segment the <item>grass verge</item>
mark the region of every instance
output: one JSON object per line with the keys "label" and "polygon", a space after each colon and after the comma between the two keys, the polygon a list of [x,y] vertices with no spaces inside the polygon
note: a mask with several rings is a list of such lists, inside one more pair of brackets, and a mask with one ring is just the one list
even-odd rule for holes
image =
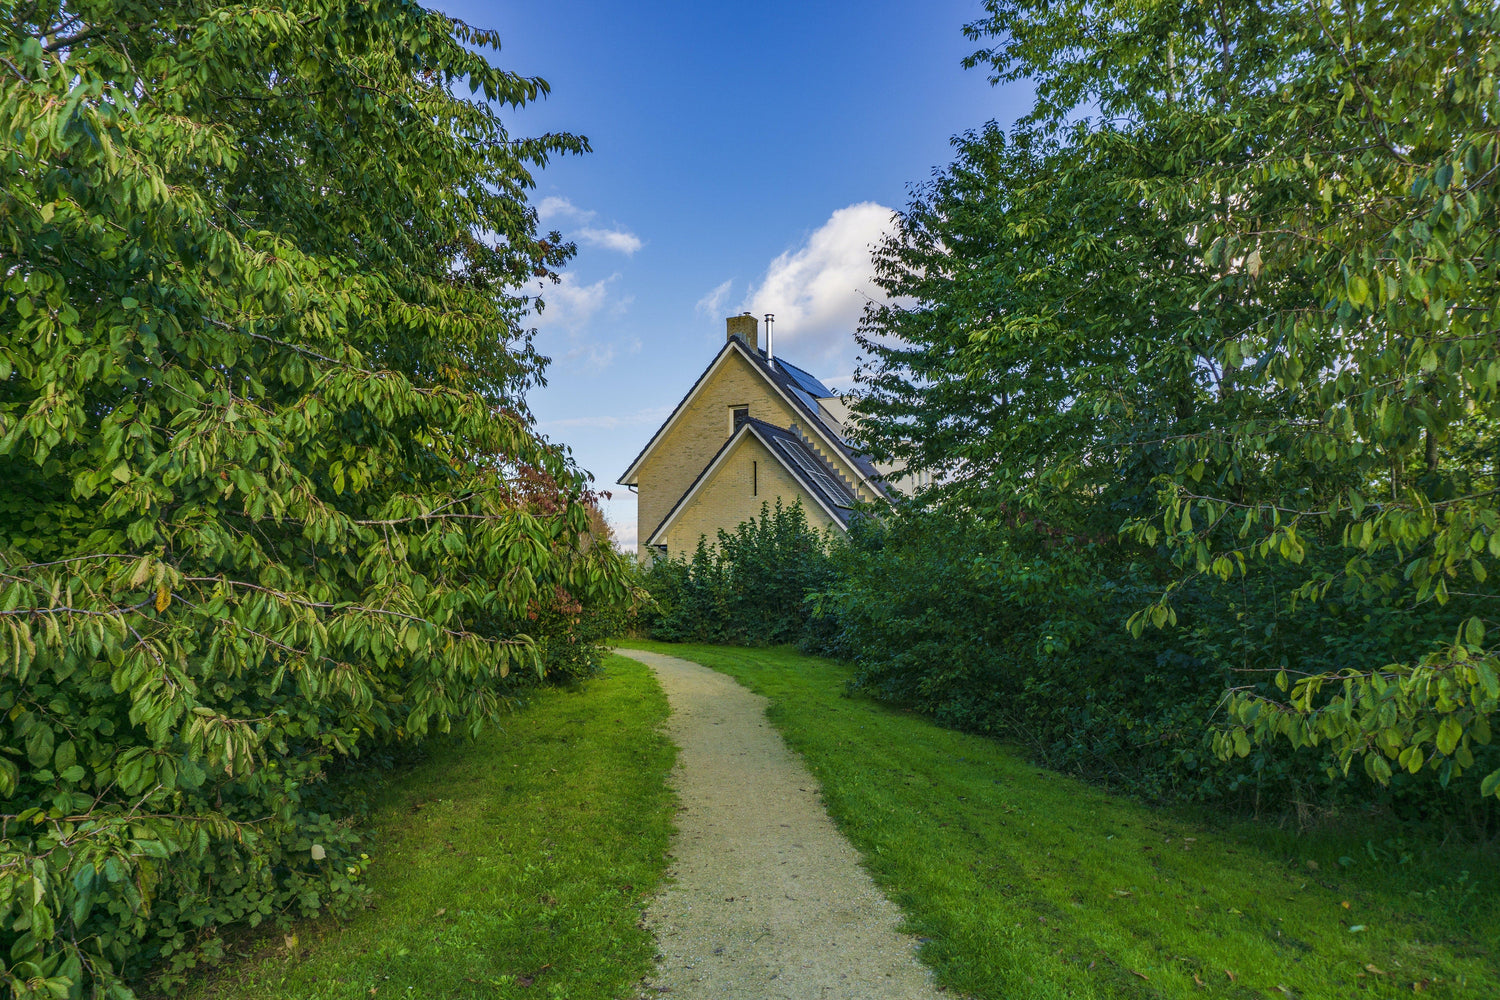
{"label": "grass verge", "polygon": [[1357,833],[1304,838],[1247,824],[1216,824],[1138,804],[1028,763],[1022,753],[992,741],[939,728],[923,718],[844,694],[848,670],[792,651],[631,642],[621,644],[666,653],[722,671],[771,700],[770,717],[820,780],[831,815],[860,851],[875,879],[908,916],[908,929],[926,938],[921,954],[944,984],[980,998],[1224,998],[1228,1000],[1413,996],[1479,998],[1500,997],[1500,926],[1494,851],[1473,854],[1471,871],[1458,873],[1465,858],[1446,856],[1415,881],[1398,857],[1372,845],[1368,858]]}
{"label": "grass verge", "polygon": [[475,741],[434,741],[432,755],[389,786],[373,816],[368,880],[375,906],[344,922],[327,919],[295,926],[295,935],[259,941],[257,952],[232,961],[186,993],[197,1000],[289,1000],[564,997],[582,1000],[622,997],[654,966],[655,942],[638,924],[644,905],[661,884],[674,804],[664,780],[676,753],[660,728],[668,713],[666,699],[645,666],[621,657],[609,657],[604,674],[574,690],[545,690],[503,730]]}

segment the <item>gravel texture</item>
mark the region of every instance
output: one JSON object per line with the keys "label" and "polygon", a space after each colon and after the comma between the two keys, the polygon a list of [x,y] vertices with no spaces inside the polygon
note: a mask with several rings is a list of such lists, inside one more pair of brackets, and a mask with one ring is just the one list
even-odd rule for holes
{"label": "gravel texture", "polygon": [[926,969],[916,960],[914,939],[898,932],[899,911],[880,893],[824,810],[816,782],[765,718],[766,701],[723,675],[679,658],[636,650],[617,651],[653,667],[673,708],[667,731],[681,751],[671,780],[681,802],[668,889],[651,904],[646,917],[661,952],[657,973],[642,983],[638,997],[676,997],[688,1000],[920,1000],[939,996]]}

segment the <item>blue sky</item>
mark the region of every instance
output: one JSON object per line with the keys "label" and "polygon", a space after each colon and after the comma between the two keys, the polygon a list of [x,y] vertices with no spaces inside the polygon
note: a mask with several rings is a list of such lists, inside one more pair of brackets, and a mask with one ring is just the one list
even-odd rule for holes
{"label": "blue sky", "polygon": [[961,25],[980,16],[979,0],[760,3],[437,0],[437,7],[502,35],[501,67],[548,80],[552,94],[540,104],[507,115],[513,135],[565,130],[589,137],[593,153],[556,161],[539,175],[535,198],[545,222],[580,245],[562,284],[543,291],[548,307],[537,320],[539,350],[553,358],[546,387],[530,398],[542,432],[568,445],[601,487],[615,492],[605,510],[622,544],[635,547],[635,497],[613,483],[719,348],[724,336],[724,317],[745,308],[777,314],[777,352],[842,388],[854,366],[853,330],[865,295],[879,292],[869,280],[868,248],[908,198],[908,187],[950,160],[949,137],[993,119],[1008,124],[1030,104],[1029,87],[992,88],[981,70],[962,70],[959,60],[974,47],[962,37]]}

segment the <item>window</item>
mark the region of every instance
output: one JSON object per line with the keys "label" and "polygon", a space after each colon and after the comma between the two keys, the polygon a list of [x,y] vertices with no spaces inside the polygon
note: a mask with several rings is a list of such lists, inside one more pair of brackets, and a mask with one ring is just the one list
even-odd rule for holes
{"label": "window", "polygon": [[756,461],[752,461],[752,496],[758,496],[758,464]]}
{"label": "window", "polygon": [[748,418],[749,420],[749,408],[748,403],[731,407],[730,424],[729,432],[732,436]]}

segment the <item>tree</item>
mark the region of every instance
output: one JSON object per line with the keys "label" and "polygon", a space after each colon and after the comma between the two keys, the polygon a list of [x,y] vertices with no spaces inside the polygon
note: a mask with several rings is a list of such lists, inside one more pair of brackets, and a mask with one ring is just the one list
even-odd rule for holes
{"label": "tree", "polygon": [[949,497],[972,510],[1045,521],[1052,529],[1086,535],[1113,535],[1123,518],[1155,507],[1154,477],[1172,467],[1162,442],[1205,426],[1217,402],[1207,367],[1221,310],[1191,308],[1203,271],[1177,221],[1123,188],[1139,175],[1141,154],[1120,133],[1018,129],[1009,137],[993,125],[955,140],[959,158],[921,189],[875,257],[877,278],[888,298],[869,307],[859,336],[873,363],[861,373],[868,390],[859,404],[868,442],[880,457],[936,473]]}
{"label": "tree", "polygon": [[568,134],[514,140],[492,105],[521,106],[546,92],[545,83],[493,67],[483,55],[497,37],[406,1],[287,0],[273,4],[6,1],[0,59],[0,609],[0,702],[13,729],[0,743],[0,943],[11,957],[5,982],[18,995],[128,994],[121,978],[160,958],[180,969],[218,947],[209,927],[312,909],[355,890],[354,834],[315,806],[328,766],[374,747],[460,726],[474,731],[507,709],[509,679],[541,664],[528,610],[621,599],[625,579],[609,545],[591,545],[583,476],[535,432],[523,398],[543,366],[521,324],[535,303],[510,291],[562,265],[574,250],[556,234],[540,235],[525,199],[533,168],[587,143]]}
{"label": "tree", "polygon": [[[967,27],[995,80],[1033,79],[1039,96],[1032,114],[1008,140],[995,129],[961,140],[959,161],[921,194],[880,256],[881,283],[899,304],[870,308],[863,333],[876,361],[863,407],[877,450],[950,469],[963,502],[1027,512],[1071,531],[1126,526],[1133,540],[1173,556],[1180,576],[1132,627],[1175,623],[1174,596],[1190,583],[1241,576],[1267,560],[1302,570],[1290,600],[1373,603],[1399,593],[1409,602],[1460,600],[1467,613],[1455,633],[1423,635],[1392,662],[1352,662],[1297,678],[1263,662],[1267,683],[1236,691],[1218,749],[1244,755],[1254,739],[1331,744],[1345,770],[1358,760],[1373,779],[1431,768],[1445,784],[1472,765],[1500,702],[1497,658],[1484,639],[1500,537],[1494,485],[1500,338],[1496,330],[1497,258],[1496,11],[1422,2],[1078,3],[989,0],[986,18]],[[1500,793],[1499,770],[1479,783],[1484,794]]]}

